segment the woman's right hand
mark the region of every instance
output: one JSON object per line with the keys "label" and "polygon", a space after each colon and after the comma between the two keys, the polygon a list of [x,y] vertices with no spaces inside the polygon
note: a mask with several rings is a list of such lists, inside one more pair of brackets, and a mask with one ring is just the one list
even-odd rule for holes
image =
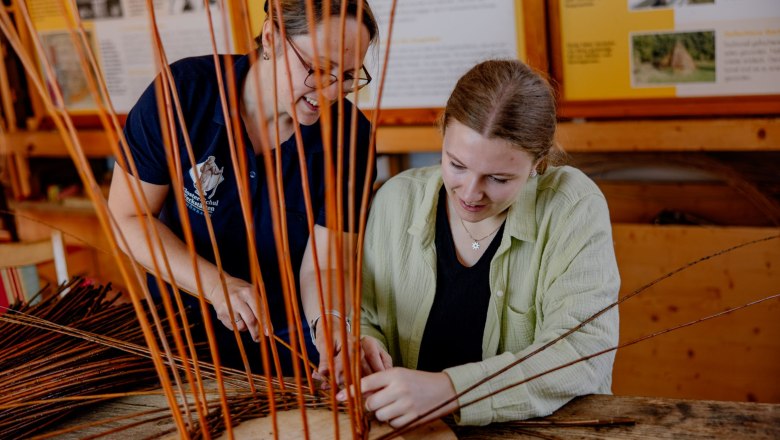
{"label": "woman's right hand", "polygon": [[261,315],[256,307],[258,306],[254,287],[245,281],[234,277],[227,277],[226,280],[227,291],[233,311],[234,320],[231,320],[228,310],[227,302],[221,282],[212,288],[207,298],[214,308],[219,319],[226,328],[233,329],[234,324],[238,331],[249,331],[251,336],[254,341],[259,341],[259,331],[262,321]]}

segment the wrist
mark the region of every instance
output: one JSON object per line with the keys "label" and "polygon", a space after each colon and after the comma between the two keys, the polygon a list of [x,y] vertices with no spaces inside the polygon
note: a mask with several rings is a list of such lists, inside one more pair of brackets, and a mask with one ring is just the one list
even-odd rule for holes
{"label": "wrist", "polygon": [[[320,315],[309,321],[309,326],[310,336],[312,341],[316,346],[318,331],[318,325],[322,320],[323,315]],[[326,310],[324,314],[329,315],[333,317],[343,319],[346,325],[346,330],[348,334],[351,333],[351,322],[348,317],[344,317],[341,313],[336,310]]]}
{"label": "wrist", "polygon": [[205,295],[205,299],[209,302],[213,303],[215,298],[215,295],[219,293],[221,290],[221,283],[218,279],[211,287],[210,289],[206,290],[204,290]]}

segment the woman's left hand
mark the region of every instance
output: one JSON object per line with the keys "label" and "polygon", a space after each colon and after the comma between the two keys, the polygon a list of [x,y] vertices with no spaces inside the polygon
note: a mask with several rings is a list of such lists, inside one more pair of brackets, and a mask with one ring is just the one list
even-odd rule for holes
{"label": "woman's left hand", "polygon": [[[332,323],[330,339],[327,338],[323,328],[324,324],[322,319],[318,320],[316,324],[317,328],[314,332],[317,336],[315,344],[319,353],[319,364],[317,368],[313,373],[313,379],[323,381],[322,385],[322,389],[329,389],[329,384],[328,380],[335,380],[337,384],[343,383],[343,371],[344,355],[342,348],[341,324],[337,318],[334,318]],[[334,370],[336,371],[331,372],[328,362],[328,352],[329,348],[334,359]]]}
{"label": "woman's left hand", "polygon": [[[387,422],[395,428],[401,427],[411,422],[442,403],[456,396],[456,392],[451,381],[446,373],[435,373],[412,370],[404,368],[393,368],[370,375],[362,379],[361,384],[362,391],[366,397],[365,402],[366,409],[373,412],[378,421]],[[424,418],[421,422],[441,417],[454,411],[457,407],[457,399]],[[336,396],[340,400],[345,400],[346,396],[344,389]]]}

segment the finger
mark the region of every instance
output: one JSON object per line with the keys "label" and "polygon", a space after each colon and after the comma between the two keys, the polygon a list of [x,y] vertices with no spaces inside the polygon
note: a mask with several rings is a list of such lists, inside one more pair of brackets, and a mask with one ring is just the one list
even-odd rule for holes
{"label": "finger", "polygon": [[248,330],[252,338],[255,342],[259,342],[259,334],[258,323],[248,304],[242,301],[237,301],[234,307],[234,315],[237,322],[240,318],[240,321],[236,323],[240,331],[244,331]]}
{"label": "finger", "polygon": [[317,371],[321,376],[326,377],[330,375],[330,371],[327,357],[325,353],[321,353],[318,367]]}
{"label": "finger", "polygon": [[388,388],[374,394],[365,401],[366,410],[374,412],[374,415],[378,420],[387,422],[395,419],[405,414],[405,411],[401,402]]}
{"label": "finger", "polygon": [[362,374],[363,376],[367,376],[375,372],[373,370],[366,359],[366,356],[362,353],[360,361]]}
{"label": "finger", "polygon": [[333,376],[335,379],[337,384],[340,386],[344,385],[345,381],[344,374],[343,362],[339,361],[338,361],[334,367],[334,372]]}
{"label": "finger", "polygon": [[243,296],[250,309],[253,316],[259,320],[261,316],[262,316],[258,307],[258,299],[255,294],[253,290],[247,289],[247,293]]}
{"label": "finger", "polygon": [[221,324],[227,328],[231,330],[233,330],[234,326],[237,324],[233,322],[228,315],[218,315],[218,318]]}
{"label": "finger", "polygon": [[393,366],[392,362],[392,358],[388,353],[384,351],[380,351],[380,356],[382,360],[383,366],[385,370],[391,369]]}
{"label": "finger", "polygon": [[364,394],[367,392],[373,392],[381,389],[385,387],[389,384],[390,380],[390,376],[389,371],[383,371],[374,373],[361,379],[361,389]]}
{"label": "finger", "polygon": [[[250,335],[254,342],[259,342],[258,335],[258,331],[256,326],[252,325],[248,325],[244,320],[241,314],[242,318],[236,318],[237,323],[236,321],[230,326],[234,325],[239,332],[243,332],[248,330]],[[233,316],[238,316],[237,314]]]}
{"label": "finger", "polygon": [[[389,421],[389,424],[394,428],[398,428],[403,427],[413,422],[417,417],[417,415],[413,413],[406,413]],[[423,423],[421,421],[417,423]]]}
{"label": "finger", "polygon": [[330,383],[329,377],[326,373],[325,376],[316,370],[312,372],[312,378],[315,380],[320,382],[320,389],[323,390],[328,390],[331,388]]}
{"label": "finger", "polygon": [[242,318],[241,315],[236,313],[234,316],[235,318],[233,322],[236,328],[239,332],[242,332],[246,330],[246,326],[245,323]]}
{"label": "finger", "polygon": [[374,349],[370,353],[366,353],[367,361],[372,371],[373,372],[377,372],[385,370],[386,368],[381,355],[383,351]]}

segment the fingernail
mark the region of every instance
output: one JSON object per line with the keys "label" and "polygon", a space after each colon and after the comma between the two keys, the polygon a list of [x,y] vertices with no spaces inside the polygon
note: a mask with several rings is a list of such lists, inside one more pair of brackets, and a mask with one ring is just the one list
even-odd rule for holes
{"label": "fingernail", "polygon": [[336,399],[339,401],[343,401],[346,399],[346,395],[345,391],[341,390],[336,396]]}

